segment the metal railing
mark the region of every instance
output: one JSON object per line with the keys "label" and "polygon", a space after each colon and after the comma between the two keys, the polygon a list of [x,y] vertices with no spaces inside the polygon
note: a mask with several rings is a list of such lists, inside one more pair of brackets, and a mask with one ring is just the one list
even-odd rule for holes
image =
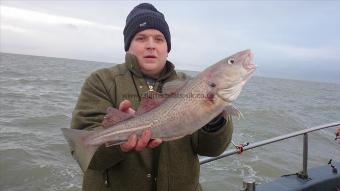
{"label": "metal railing", "polygon": [[[307,166],[308,156],[308,133],[319,130],[334,127],[340,127],[340,121],[336,122],[335,122],[322,125],[310,128],[305,129],[291,133],[284,135],[279,136],[265,140],[253,143],[247,144],[246,146],[242,147],[242,151],[244,151],[258,147],[272,143],[287,139],[301,135],[303,135],[304,139],[303,144],[303,166],[302,170],[299,174],[299,177],[304,178],[308,178]],[[240,150],[236,148],[231,150],[226,151],[219,156],[215,157],[205,157],[200,159],[200,163],[201,165],[213,161],[229,156],[239,153],[241,151]]]}

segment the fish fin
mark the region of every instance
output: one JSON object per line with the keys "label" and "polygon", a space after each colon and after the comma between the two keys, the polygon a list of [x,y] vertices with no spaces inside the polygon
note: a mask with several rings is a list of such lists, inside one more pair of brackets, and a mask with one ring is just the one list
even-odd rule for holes
{"label": "fish fin", "polygon": [[216,94],[219,98],[228,103],[229,103],[232,101],[227,98],[224,98],[227,96],[223,96],[223,94],[219,91],[217,91]]}
{"label": "fish fin", "polygon": [[127,140],[125,141],[121,141],[109,142],[105,143],[105,146],[108,147],[119,145],[127,142]]}
{"label": "fish fin", "polygon": [[243,118],[244,118],[243,114],[235,107],[231,105],[230,105],[226,107],[225,108],[223,112],[223,116],[226,120],[228,116],[229,115],[233,115],[238,117],[238,119]]}
{"label": "fish fin", "polygon": [[105,115],[103,120],[102,123],[103,128],[107,128],[112,126],[118,123],[119,122],[124,121],[128,119],[133,117],[133,115],[128,113],[123,112],[117,109],[112,107],[108,107],[107,110],[107,114]]}
{"label": "fish fin", "polygon": [[230,103],[236,99],[239,95],[241,92],[243,86],[245,82],[240,82],[233,86],[226,88],[219,89],[217,92],[218,97],[225,101],[226,102]]}
{"label": "fish fin", "polygon": [[163,102],[166,100],[166,97],[159,93],[154,91],[149,91],[151,92],[147,92],[147,93],[141,101],[140,105],[137,110],[136,113],[136,115],[140,115],[149,111],[157,107]]}
{"label": "fish fin", "polygon": [[92,158],[99,146],[93,145],[89,145],[86,138],[92,134],[93,133],[92,131],[82,130],[67,128],[63,128],[61,129],[70,147],[72,155],[77,161],[81,168],[84,172],[86,171],[92,159]]}
{"label": "fish fin", "polygon": [[181,88],[187,84],[189,80],[173,80],[175,81],[168,82],[164,84],[162,89],[162,93],[168,95],[172,95],[179,91]]}

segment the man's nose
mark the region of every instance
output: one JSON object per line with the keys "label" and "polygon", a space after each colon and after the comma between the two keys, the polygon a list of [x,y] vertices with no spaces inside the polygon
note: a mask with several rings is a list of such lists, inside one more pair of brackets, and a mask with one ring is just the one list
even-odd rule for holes
{"label": "man's nose", "polygon": [[146,43],[146,48],[149,49],[154,49],[155,47],[155,43],[153,39],[152,38],[148,38],[147,42]]}

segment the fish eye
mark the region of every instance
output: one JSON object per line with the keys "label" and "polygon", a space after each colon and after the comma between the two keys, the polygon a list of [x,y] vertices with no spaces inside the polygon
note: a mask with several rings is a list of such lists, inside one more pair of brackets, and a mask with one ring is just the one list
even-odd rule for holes
{"label": "fish eye", "polygon": [[227,61],[227,63],[231,65],[234,64],[235,60],[234,62],[234,58],[229,58]]}

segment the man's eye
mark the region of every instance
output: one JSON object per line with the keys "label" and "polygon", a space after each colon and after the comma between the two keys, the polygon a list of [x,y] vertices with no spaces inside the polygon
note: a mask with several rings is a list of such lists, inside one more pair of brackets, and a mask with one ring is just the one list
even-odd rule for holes
{"label": "man's eye", "polygon": [[159,42],[164,42],[164,39],[162,38],[156,38],[156,41]]}
{"label": "man's eye", "polygon": [[144,37],[136,37],[137,42],[138,41],[141,41],[145,39]]}

